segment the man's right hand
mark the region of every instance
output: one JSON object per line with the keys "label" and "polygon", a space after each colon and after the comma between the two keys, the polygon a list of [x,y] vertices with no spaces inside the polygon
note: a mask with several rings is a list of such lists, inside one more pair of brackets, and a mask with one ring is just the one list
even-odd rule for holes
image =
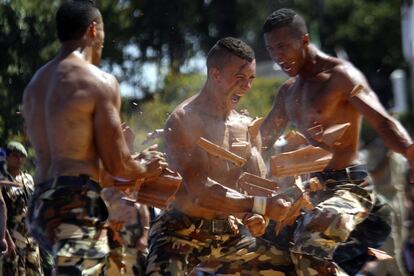
{"label": "man's right hand", "polygon": [[166,155],[161,152],[157,151],[158,145],[154,145],[144,150],[139,154],[137,158],[141,163],[141,164],[145,166],[146,170],[144,177],[146,180],[150,180],[154,178],[157,178],[168,165],[165,156]]}
{"label": "man's right hand", "polygon": [[279,195],[267,198],[267,202],[265,216],[277,222],[279,221],[283,221],[285,219],[292,204],[292,203],[282,196],[280,195]]}

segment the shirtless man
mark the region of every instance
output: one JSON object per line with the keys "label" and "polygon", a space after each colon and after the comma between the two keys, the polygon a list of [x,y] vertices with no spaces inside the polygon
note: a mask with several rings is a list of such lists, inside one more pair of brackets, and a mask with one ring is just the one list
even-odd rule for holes
{"label": "shirtless man", "polygon": [[95,275],[104,270],[108,253],[107,237],[104,228],[108,213],[105,205],[99,195],[101,188],[98,182],[101,162],[104,169],[120,182],[133,183],[138,179],[160,175],[166,164],[160,153],[152,152],[151,157],[141,160],[134,160],[126,144],[120,123],[120,96],[118,83],[115,78],[96,67],[100,62],[104,39],[104,29],[103,20],[93,1],[72,0],[64,2],[59,8],[56,15],[57,32],[62,46],[56,57],[38,70],[24,91],[23,102],[23,114],[28,135],[36,154],[35,191],[29,207],[28,221],[32,232],[42,247],[51,252],[55,258],[56,273],[71,275]]}
{"label": "shirtless man", "polygon": [[[244,221],[253,235],[263,235],[264,223],[263,215],[279,220],[285,216],[289,205],[278,197],[269,198],[260,204],[260,199],[238,193],[236,189],[236,181],[242,172],[246,171],[263,176],[265,172],[264,164],[259,153],[260,139],[248,135],[248,126],[252,119],[235,111],[241,97],[250,90],[256,67],[253,50],[242,41],[230,37],[219,40],[211,49],[207,58],[207,80],[199,93],[180,104],[169,117],[164,128],[168,161],[171,167],[181,173],[183,182],[177,194],[173,206],[155,221],[150,231],[150,251],[147,260],[147,275],[186,275],[201,262],[209,262],[209,272],[224,273],[240,272],[245,273],[256,273],[262,270],[276,271],[288,267],[291,263],[287,254],[270,245],[262,239],[251,237],[233,215],[245,217]],[[243,157],[249,160],[243,167],[238,167],[229,162],[210,155],[196,144],[200,136],[231,151],[235,142],[247,143],[249,150]],[[195,268],[201,270],[207,268]]]}
{"label": "shirtless man", "polygon": [[[315,209],[304,216],[299,222],[294,234],[294,245],[291,249],[298,273],[302,275],[335,275],[341,273],[341,269],[331,260],[339,243],[347,240],[351,231],[361,222],[369,222],[368,213],[381,209],[380,203],[375,198],[365,167],[358,159],[359,138],[362,116],[373,126],[389,148],[404,155],[413,169],[414,161],[414,149],[411,139],[402,125],[387,113],[370,87],[362,73],[349,62],[326,55],[311,44],[304,19],[294,11],[289,9],[281,9],[272,13],[267,19],[263,27],[265,44],[270,56],[291,78],[283,84],[277,95],[271,111],[266,118],[261,128],[264,148],[270,148],[291,122],[305,136],[311,144],[325,148],[333,154],[333,158],[324,171],[313,175],[327,186],[325,190],[315,194]],[[333,145],[319,144],[308,129],[317,126],[322,130],[334,125],[350,122],[350,126],[339,141]],[[363,231],[372,231],[383,241],[389,231],[389,225],[373,225]],[[365,235],[369,239],[375,240],[375,236]],[[414,180],[413,173],[410,180]],[[367,248],[366,244],[362,247]]]}

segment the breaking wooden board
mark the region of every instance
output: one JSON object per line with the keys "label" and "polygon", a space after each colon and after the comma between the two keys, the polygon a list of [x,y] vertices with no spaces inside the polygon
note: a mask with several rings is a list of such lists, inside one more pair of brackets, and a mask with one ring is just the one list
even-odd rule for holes
{"label": "breaking wooden board", "polygon": [[270,162],[270,166],[271,174],[277,177],[293,176],[298,175],[306,174],[314,172],[323,171],[332,158],[332,154],[325,150],[319,147],[307,146],[300,149],[293,151],[279,154],[271,157]]}
{"label": "breaking wooden board", "polygon": [[274,229],[277,236],[279,234],[282,229],[289,225],[293,225],[298,217],[301,215],[301,210],[304,209],[309,210],[313,209],[313,206],[309,198],[306,194],[302,194],[302,196],[293,203],[289,210],[285,220],[277,222]]}
{"label": "breaking wooden board", "polygon": [[237,184],[241,190],[241,192],[246,193],[253,196],[272,196],[279,188],[276,182],[258,176],[245,172],[238,178]]}
{"label": "breaking wooden board", "polygon": [[345,131],[349,128],[350,124],[351,123],[346,123],[342,124],[339,124],[333,125],[327,128],[328,129],[323,129],[323,125],[318,125],[308,129],[307,131],[313,139],[328,146],[332,146],[344,135]]}
{"label": "breaking wooden board", "polygon": [[[283,228],[289,225],[293,225],[298,217],[300,216],[303,209],[308,210],[312,210],[314,207],[306,191],[304,191],[309,189],[303,183],[300,176],[295,178],[295,184],[280,193],[288,196],[293,203],[288,212],[287,217],[283,221],[279,221],[274,228],[276,235],[280,233]],[[321,186],[316,189],[317,191],[324,188]]]}
{"label": "breaking wooden board", "polygon": [[296,131],[292,130],[291,129],[284,137],[285,141],[286,139],[287,144],[287,148],[290,149],[295,150],[302,146],[305,146],[309,144],[308,140],[300,133]]}
{"label": "breaking wooden board", "polygon": [[376,249],[369,247],[368,248],[368,254],[375,257],[376,259],[381,261],[384,260],[389,260],[393,259],[393,257],[389,255],[384,251]]}
{"label": "breaking wooden board", "polygon": [[162,209],[165,209],[175,198],[175,194],[178,190],[180,186],[182,181],[182,177],[178,173],[171,170],[167,168],[156,180],[148,181],[144,181],[140,186],[136,200],[136,202],[155,207]]}
{"label": "breaking wooden board", "polygon": [[248,127],[248,131],[252,139],[256,137],[260,131],[260,128],[264,120],[264,118],[262,117],[258,117],[251,122]]}
{"label": "breaking wooden board", "polygon": [[239,156],[249,156],[251,149],[249,142],[245,141],[236,141],[238,142],[233,142],[231,145],[231,152]]}
{"label": "breaking wooden board", "polygon": [[365,89],[363,85],[359,84],[357,85],[353,88],[353,89],[350,94],[352,98],[353,97],[357,95],[363,91]]}
{"label": "breaking wooden board", "polygon": [[202,137],[200,137],[197,142],[198,147],[199,146],[207,152],[212,155],[229,161],[236,165],[236,166],[241,167],[247,162],[247,160],[223,148],[213,143]]}

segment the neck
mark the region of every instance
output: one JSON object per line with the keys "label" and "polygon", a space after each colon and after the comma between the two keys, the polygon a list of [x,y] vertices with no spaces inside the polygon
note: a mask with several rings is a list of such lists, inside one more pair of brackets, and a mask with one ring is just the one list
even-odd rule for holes
{"label": "neck", "polygon": [[77,54],[76,55],[84,60],[89,63],[92,63],[92,48],[85,45],[80,41],[65,41],[62,45],[60,53],[60,57],[61,56],[65,57],[73,53]]}
{"label": "neck", "polygon": [[318,66],[318,62],[320,61],[320,57],[319,52],[316,47],[312,46],[314,45],[310,45],[306,48],[305,53],[305,60],[303,65],[299,73],[300,76],[305,79],[307,78],[311,78],[320,73],[320,66]]}
{"label": "neck", "polygon": [[209,115],[220,118],[226,119],[231,111],[226,105],[226,99],[222,93],[208,81],[207,81],[201,90],[198,99],[200,102],[201,108]]}

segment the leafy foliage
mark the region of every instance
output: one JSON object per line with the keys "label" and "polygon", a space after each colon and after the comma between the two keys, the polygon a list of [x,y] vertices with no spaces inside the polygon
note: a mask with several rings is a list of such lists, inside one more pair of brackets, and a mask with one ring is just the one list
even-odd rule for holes
{"label": "leafy foliage", "polygon": [[[210,47],[220,38],[228,35],[239,37],[252,45],[255,50],[258,61],[267,60],[268,56],[263,45],[262,25],[267,15],[276,9],[283,7],[295,8],[304,15],[310,27],[311,35],[316,43],[320,37],[321,49],[333,55],[338,47],[345,49],[351,61],[365,73],[382,100],[387,103],[391,91],[388,76],[392,70],[399,67],[406,68],[401,52],[400,9],[403,0],[310,0],[264,0],[260,1],[242,0],[142,0],[138,1],[124,0],[98,0],[105,21],[106,39],[104,51],[104,69],[112,71],[121,82],[128,81],[133,87],[142,92],[142,98],[139,105],[142,115],[137,115],[137,107],[129,100],[125,100],[123,117],[134,118],[134,124],[149,129],[161,127],[167,113],[184,98],[198,90],[203,80],[203,75],[183,75],[186,62],[197,54],[205,55]],[[58,50],[59,45],[55,34],[54,13],[60,1],[20,0],[0,0],[0,95],[0,144],[4,144],[9,138],[16,137],[24,141],[22,121],[19,111],[23,91],[36,69],[53,57]],[[262,99],[270,102],[274,91],[275,84],[270,80],[258,81],[254,83],[253,90],[239,104],[244,108],[248,108],[252,116],[263,116],[267,110]],[[166,75],[165,80],[154,88],[149,86],[142,68],[148,63],[154,64],[158,67],[157,78],[162,73]]]}

